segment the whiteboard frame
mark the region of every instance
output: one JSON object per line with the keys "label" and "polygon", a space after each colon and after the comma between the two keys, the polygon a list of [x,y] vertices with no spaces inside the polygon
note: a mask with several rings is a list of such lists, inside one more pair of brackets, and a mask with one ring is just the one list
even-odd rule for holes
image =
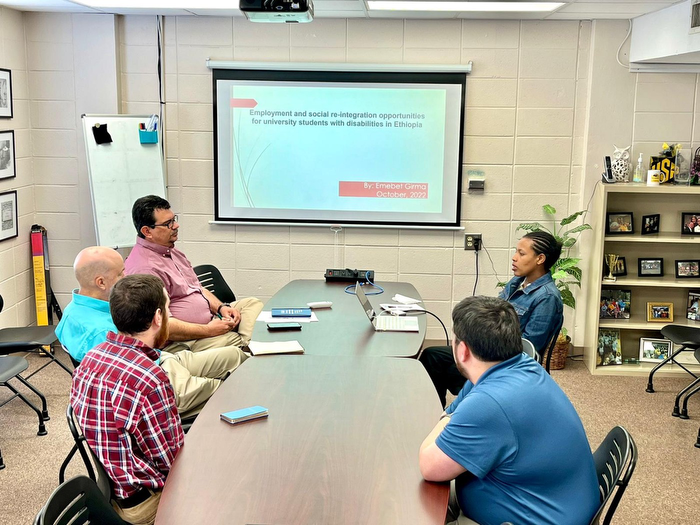
{"label": "whiteboard frame", "polygon": [[[88,176],[95,234],[97,244],[101,246],[100,234],[98,226],[97,213],[93,183],[93,173],[90,158],[89,140],[94,140],[91,129],[87,119],[92,119],[97,118],[106,120],[105,124],[109,124],[109,120],[127,120],[132,119],[138,123],[148,121],[152,115],[110,114],[82,114],[81,119],[83,126]],[[155,144],[158,149],[161,167],[162,197],[167,199],[167,179],[166,166],[164,160],[163,149],[164,131],[162,127],[163,123],[159,115],[159,124],[161,128],[158,132],[158,142]],[[135,240],[137,235],[134,230],[134,241],[130,243],[114,245],[109,246],[116,249],[131,247],[135,246]]]}

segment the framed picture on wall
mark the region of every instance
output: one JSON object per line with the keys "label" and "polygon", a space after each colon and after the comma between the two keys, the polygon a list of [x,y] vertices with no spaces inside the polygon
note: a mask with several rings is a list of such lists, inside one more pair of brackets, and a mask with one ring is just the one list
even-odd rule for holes
{"label": "framed picture on wall", "polygon": [[648,234],[659,233],[660,223],[660,214],[655,214],[651,215],[646,215],[642,216],[642,220],[641,233],[643,235]]}
{"label": "framed picture on wall", "polygon": [[12,89],[11,74],[11,70],[0,68],[0,118],[13,118],[13,112]]}
{"label": "framed picture on wall", "polygon": [[17,199],[17,192],[15,190],[3,193],[0,193],[0,241],[10,239],[18,236],[18,222]]}
{"label": "framed picture on wall", "polygon": [[0,180],[12,178],[16,176],[16,167],[15,150],[14,131],[0,131]]}
{"label": "framed picture on wall", "polygon": [[643,362],[655,362],[657,363],[669,357],[671,354],[673,347],[671,340],[648,338],[640,338],[640,345],[639,360]]}
{"label": "framed picture on wall", "polygon": [[634,234],[633,217],[633,212],[609,212],[606,216],[606,234],[610,235],[625,234]]}

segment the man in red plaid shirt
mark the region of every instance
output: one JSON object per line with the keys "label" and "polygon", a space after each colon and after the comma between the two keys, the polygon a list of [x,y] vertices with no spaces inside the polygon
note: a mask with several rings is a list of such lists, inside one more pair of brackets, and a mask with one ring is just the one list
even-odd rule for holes
{"label": "man in red plaid shirt", "polygon": [[70,401],[77,419],[89,445],[105,468],[114,485],[112,505],[124,520],[136,525],[153,524],[165,479],[177,453],[183,444],[184,437],[171,383],[162,368],[156,364],[160,354],[155,349],[161,347],[168,338],[168,298],[161,279],[150,275],[131,275],[116,283],[110,297],[111,316],[119,333],[108,332],[107,341],[90,350],[74,373]]}

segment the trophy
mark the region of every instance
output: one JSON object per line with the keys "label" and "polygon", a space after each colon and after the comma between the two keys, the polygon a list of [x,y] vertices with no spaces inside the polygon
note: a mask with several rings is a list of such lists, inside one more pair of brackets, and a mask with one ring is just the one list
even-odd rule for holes
{"label": "trophy", "polygon": [[613,270],[617,265],[619,258],[619,256],[615,254],[605,254],[605,259],[608,266],[609,272],[607,276],[603,280],[607,282],[616,282],[616,277],[612,275]]}

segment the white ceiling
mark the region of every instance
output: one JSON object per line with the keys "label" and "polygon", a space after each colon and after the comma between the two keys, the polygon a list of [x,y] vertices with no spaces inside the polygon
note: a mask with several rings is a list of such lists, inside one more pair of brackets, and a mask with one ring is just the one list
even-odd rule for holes
{"label": "white ceiling", "polygon": [[[400,18],[445,19],[459,18],[480,19],[536,19],[557,20],[628,19],[659,10],[684,0],[569,0],[557,10],[547,13],[469,13],[447,12],[407,12],[369,11],[364,0],[313,0],[316,18]],[[25,11],[71,12],[125,14],[147,14],[213,16],[243,16],[238,7],[238,0],[230,0],[231,8],[219,10],[183,9],[149,9],[119,8],[120,0],[110,2],[117,7],[97,9],[90,8],[71,0],[0,0],[0,4]]]}

